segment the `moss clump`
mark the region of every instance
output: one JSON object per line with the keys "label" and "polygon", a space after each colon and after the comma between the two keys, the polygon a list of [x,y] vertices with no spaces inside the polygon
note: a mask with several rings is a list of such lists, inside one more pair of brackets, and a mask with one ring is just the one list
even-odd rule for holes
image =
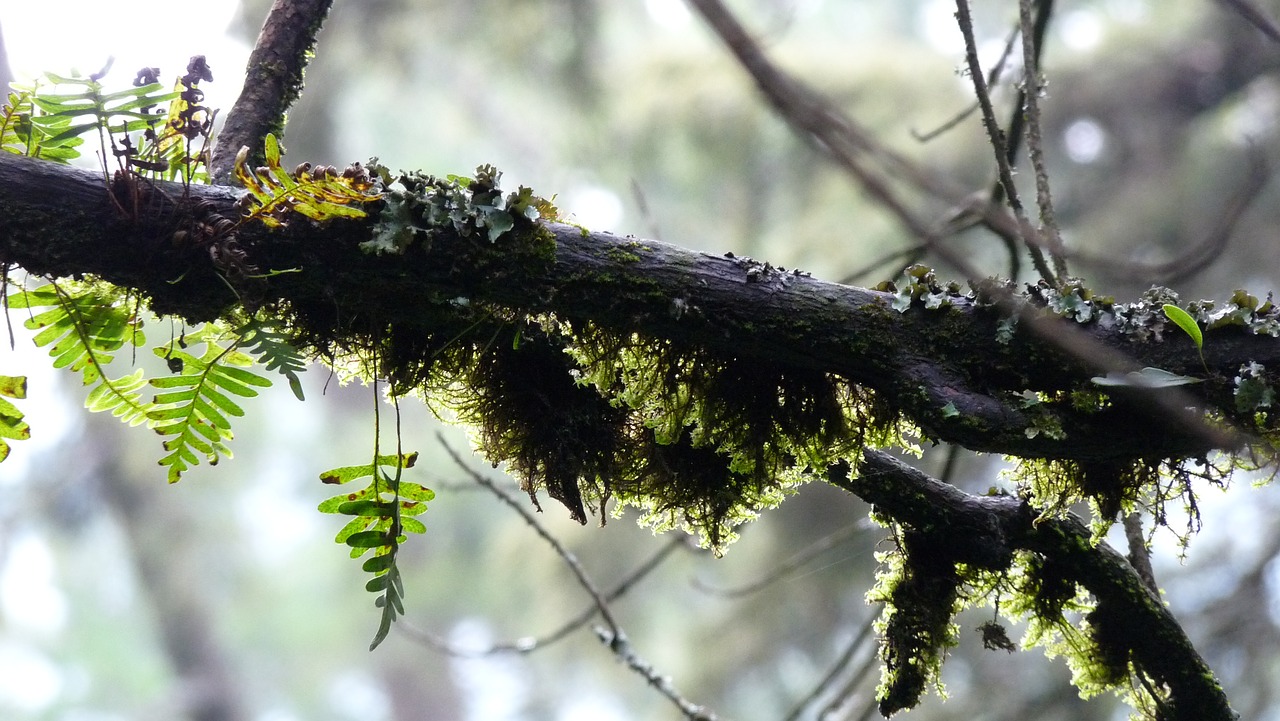
{"label": "moss clump", "polygon": [[589,387],[576,383],[574,363],[558,344],[538,327],[527,324],[503,329],[476,357],[474,364],[452,383],[450,404],[462,422],[476,426],[480,449],[492,462],[509,462],[536,505],[536,491],[541,487],[568,508],[571,516],[580,523],[587,521],[584,501],[598,505],[608,498],[611,481],[622,472],[629,441],[626,414]]}
{"label": "moss clump", "polygon": [[885,602],[885,608],[880,623],[881,636],[882,680],[877,692],[880,715],[887,717],[898,711],[915,707],[929,684],[937,685],[945,650],[958,644],[957,628],[952,620],[959,609],[960,576],[946,549],[919,533],[908,530],[903,533],[899,550],[889,558],[876,588],[869,594],[869,600]]}

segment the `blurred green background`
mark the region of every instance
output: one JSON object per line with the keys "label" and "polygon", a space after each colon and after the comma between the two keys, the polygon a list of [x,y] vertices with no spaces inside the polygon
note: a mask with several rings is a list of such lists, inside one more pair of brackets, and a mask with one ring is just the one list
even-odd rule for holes
{"label": "blurred green background", "polygon": [[[678,710],[612,657],[587,627],[531,654],[449,654],[398,631],[372,655],[365,650],[378,620],[358,564],[331,541],[341,522],[313,510],[331,491],[316,479],[324,468],[363,462],[372,447],[372,389],[341,386],[319,367],[307,374],[305,405],[279,385],[249,405],[228,462],[166,487],[155,435],[79,411],[83,393],[20,335],[16,349],[0,349],[0,373],[31,375],[29,411],[36,436],[0,467],[0,719],[139,720],[675,719]],[[775,117],[716,38],[679,0],[337,0],[284,137],[289,160],[338,164],[377,156],[390,167],[467,175],[481,162],[500,167],[506,185],[528,184],[591,227],[655,238],[714,253],[731,251],[867,286],[894,276],[899,268],[875,262],[914,243],[893,220]],[[1279,187],[1269,181],[1278,146],[1280,49],[1216,3],[1186,0],[1079,0],[1060,3],[1047,46],[1046,137],[1058,211],[1077,274],[1122,301],[1161,281],[1190,299],[1278,288]],[[866,505],[815,483],[751,526],[722,559],[684,545],[613,606],[637,650],[691,699],[731,719],[784,719],[846,652],[832,689],[801,718],[865,718],[876,679],[871,642],[853,643],[874,612],[864,601],[884,532],[866,521]],[[888,144],[967,193],[990,186],[993,164],[976,116],[928,143],[915,139],[968,109],[971,100],[952,3],[940,1],[743,0],[731,3],[776,61],[833,97]],[[406,447],[422,452],[416,479],[438,490],[423,537],[411,538],[403,553],[409,625],[466,652],[549,633],[590,604],[563,564],[520,518],[470,482],[436,441],[438,422],[411,404],[403,418]],[[1156,571],[1170,605],[1221,678],[1242,718],[1280,720],[1280,493],[1240,477],[1228,495],[1203,488],[1204,529],[1181,561],[1169,533],[1157,535]],[[69,3],[60,7],[0,2],[0,26],[14,73],[95,69],[114,54],[113,79],[123,87],[144,63],[176,76],[191,53],[209,55],[212,104],[228,109],[268,2]],[[949,701],[930,697],[906,719],[1117,719],[1128,711],[1111,700],[1079,701],[1064,666],[1033,652],[985,651],[973,628],[992,614],[966,613],[961,642],[944,669]],[[674,539],[654,537],[627,517],[579,528],[549,499],[539,519],[577,555],[600,587],[609,588]],[[995,61],[1016,18],[1015,2],[974,2],[984,61]],[[991,275],[1008,273],[1003,245],[972,231],[950,240]],[[961,454],[952,481],[972,491],[997,483],[1000,459]],[[786,574],[788,559],[823,541],[830,547]],[[930,449],[919,463],[940,474],[947,449]],[[443,437],[468,457],[465,433],[451,428]],[[921,198],[918,209],[941,220],[948,209]],[[996,89],[1007,115],[1016,77]],[[1211,264],[1175,262],[1206,246]],[[1244,208],[1230,229],[1222,218],[1235,207]]]}

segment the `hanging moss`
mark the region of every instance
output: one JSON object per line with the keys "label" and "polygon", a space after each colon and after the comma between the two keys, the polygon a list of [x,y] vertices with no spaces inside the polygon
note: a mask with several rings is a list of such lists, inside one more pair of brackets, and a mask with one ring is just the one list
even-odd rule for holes
{"label": "hanging moss", "polygon": [[476,357],[474,365],[453,383],[451,404],[461,421],[476,427],[481,452],[494,463],[507,462],[535,503],[540,487],[568,508],[572,519],[586,523],[586,502],[598,506],[608,498],[611,479],[624,472],[627,414],[604,399],[593,388],[577,383],[572,359],[536,325],[524,324],[502,328]]}
{"label": "hanging moss", "polygon": [[885,717],[917,705],[928,685],[937,685],[945,650],[958,644],[957,630],[952,620],[959,609],[959,589],[961,580],[954,563],[945,549],[919,533],[908,530],[903,535],[896,568],[883,577],[869,599],[886,602],[881,624],[882,681],[877,691],[880,714]]}

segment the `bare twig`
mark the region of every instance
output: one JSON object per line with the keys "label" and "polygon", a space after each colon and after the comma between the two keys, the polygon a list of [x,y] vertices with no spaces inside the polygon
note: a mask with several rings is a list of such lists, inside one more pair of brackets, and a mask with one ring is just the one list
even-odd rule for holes
{"label": "bare twig", "polygon": [[662,235],[657,220],[650,207],[643,189],[637,180],[633,177],[630,182],[632,195],[643,222],[648,228],[652,238],[662,240]]}
{"label": "bare twig", "polygon": [[793,555],[770,572],[758,579],[746,585],[730,588],[715,588],[696,580],[695,585],[704,592],[724,597],[740,597],[757,592],[778,581],[782,580],[806,565],[816,557],[855,536],[861,529],[860,525],[855,523],[833,532],[818,540]]}
{"label": "bare twig", "polygon": [[647,683],[677,706],[688,720],[695,721],[716,721],[716,714],[688,700],[675,687],[669,677],[662,674],[636,653],[625,633],[612,613],[607,596],[600,591],[575,556],[544,527],[524,504],[496,486],[491,480],[469,467],[460,456],[445,440],[442,434],[437,433],[438,440],[455,463],[478,484],[486,488],[500,500],[518,513],[543,540],[547,542],[571,571],[580,585],[594,601],[595,607],[592,615],[598,614],[606,625],[595,629],[597,637],[629,668],[644,678]]}
{"label": "bare twig", "polygon": [[782,117],[805,140],[819,152],[835,161],[859,182],[863,189],[905,226],[911,234],[929,243],[936,241],[928,223],[908,208],[885,174],[869,167],[865,158],[874,157],[894,168],[900,177],[910,179],[914,184],[940,190],[937,183],[928,179],[915,165],[875,142],[869,133],[823,96],[777,68],[766,56],[748,32],[720,0],[688,0],[689,4],[700,13],[756,82],[757,86]]}
{"label": "bare twig", "polygon": [[[796,721],[804,716],[810,707],[824,695],[828,693],[839,677],[852,662],[857,651],[862,647],[874,628],[878,612],[872,611],[859,627],[858,631],[832,665],[828,672],[810,692],[795,704],[789,714],[785,717],[785,721]],[[846,691],[837,697],[842,700],[847,699],[850,686],[847,682],[845,686]],[[863,675],[860,669],[852,675],[851,680],[861,680]],[[875,653],[870,653],[867,657],[874,663],[877,657]]]}
{"label": "bare twig", "polygon": [[966,63],[982,113],[984,126],[995,155],[999,177],[1007,201],[1017,220],[1023,242],[1032,258],[1033,263],[1041,277],[1057,286],[1057,278],[1046,262],[1042,251],[1040,238],[1028,221],[1013,179],[1013,172],[1008,157],[1006,138],[999,125],[977,53],[977,45],[968,0],[956,0],[957,20],[963,36],[966,48]]}
{"label": "bare twig", "polygon": [[[917,164],[878,142],[871,133],[824,96],[783,71],[772,63],[738,20],[730,13],[721,0],[687,0],[704,18],[755,81],[758,88],[778,113],[804,141],[847,172],[865,191],[901,223],[911,234],[970,279],[981,278],[959,253],[949,251],[940,241],[950,232],[979,223],[1004,240],[1013,250],[1027,235],[1020,224],[997,205],[984,201],[975,207],[968,196],[926,172]],[[961,226],[947,220],[937,230],[910,209],[893,185],[893,181],[905,183],[956,208],[980,211],[973,221]],[[882,167],[872,167],[872,161]]]}
{"label": "bare twig", "polygon": [[[830,703],[818,714],[819,721],[835,721],[839,718],[853,718],[857,721],[866,721],[878,708],[878,700],[873,692],[866,694],[866,700],[858,714],[852,717],[848,716],[835,717],[842,707],[855,698],[856,690],[865,684],[872,671],[879,667],[880,654],[872,653],[865,657]],[[874,625],[874,617],[870,620]]]}
{"label": "bare twig", "polygon": [[[1040,237],[1044,238],[1058,279],[1066,279],[1068,272],[1062,249],[1061,233],[1056,221],[1043,149],[1040,101],[1043,85],[1040,69],[1042,39],[1052,9],[1052,0],[1019,0],[1019,12],[1023,41],[1023,57],[1025,74],[1022,92],[1026,122],[1026,139],[1029,158],[1034,172],[1041,227]],[[1033,1],[1037,7],[1033,12]]]}
{"label": "bare twig", "polygon": [[[599,611],[594,604],[553,631],[540,637],[526,637],[512,641],[494,644],[482,649],[465,649],[452,644],[436,635],[406,623],[405,628],[410,638],[423,643],[451,656],[466,658],[475,658],[506,653],[526,654],[544,648],[561,640],[588,623]],[[663,563],[675,550],[692,548],[685,536],[674,536],[666,543],[603,596],[606,601],[612,602],[623,596]]]}
{"label": "bare twig", "polygon": [[[893,263],[900,273],[902,269],[920,261],[929,249],[929,245],[924,243],[918,243],[905,248],[895,250],[884,255],[869,263],[858,270],[851,272],[839,279],[840,284],[849,285],[860,284],[880,268]],[[885,277],[892,278],[897,273],[892,273]]]}
{"label": "bare twig", "polygon": [[[1024,128],[1027,118],[1024,109],[1027,101],[1026,96],[1028,87],[1026,83],[1019,83],[1017,98],[1010,111],[1007,138],[1006,159],[1011,166],[1016,164],[1020,145],[1025,135]],[[1037,11],[1031,34],[1031,46],[1034,66],[1039,69],[1052,9],[1053,0],[1038,0]],[[1004,199],[1002,184],[997,180],[990,191],[993,202],[1002,203]],[[1016,26],[1020,35],[1023,27],[1020,19]],[[994,84],[989,82],[988,87]]]}
{"label": "bare twig", "polygon": [[607,600],[591,579],[576,557],[567,549],[542,525],[527,507],[496,486],[492,481],[467,465],[456,451],[444,438],[442,434],[437,433],[437,440],[460,469],[501,501],[519,514],[525,521],[555,552],[564,562],[581,586],[595,603],[596,609],[612,634],[622,636],[622,631],[612,613]]}
{"label": "bare twig", "polygon": [[317,35],[333,0],[275,0],[260,32],[246,69],[246,79],[240,95],[229,112],[212,154],[211,175],[215,183],[229,183],[235,158],[241,147],[250,147],[251,161],[260,165],[262,141],[268,133],[283,135],[285,113],[296,100],[303,86],[303,73],[315,44]]}
{"label": "bare twig", "polygon": [[[910,130],[913,138],[922,143],[927,143],[954,128],[980,109],[976,99],[973,103],[933,130],[922,133],[914,129]],[[1008,36],[1001,55],[989,73],[987,79],[988,87],[998,84],[1011,56],[1020,31],[1019,27],[1015,26]]]}
{"label": "bare twig", "polygon": [[1070,254],[1087,264],[1102,266],[1108,272],[1140,277],[1152,283],[1174,283],[1189,277],[1213,264],[1221,257],[1245,213],[1261,195],[1271,178],[1269,165],[1259,152],[1248,152],[1246,160],[1249,170],[1243,185],[1228,199],[1226,207],[1214,215],[1215,225],[1202,240],[1172,260],[1158,263],[1146,263],[1107,256],[1103,257],[1080,253]]}
{"label": "bare twig", "polygon": [[625,637],[611,636],[606,629],[597,627],[598,637],[627,667],[641,676],[656,690],[678,707],[685,718],[691,721],[717,721],[719,717],[713,712],[686,699],[673,685],[670,677],[663,675],[648,662],[636,654]]}

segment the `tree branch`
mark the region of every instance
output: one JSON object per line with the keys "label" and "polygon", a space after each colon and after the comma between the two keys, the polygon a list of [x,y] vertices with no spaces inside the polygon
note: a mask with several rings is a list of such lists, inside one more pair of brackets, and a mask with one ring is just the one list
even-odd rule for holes
{"label": "tree branch", "polygon": [[[155,311],[195,322],[219,317],[234,308],[284,302],[299,313],[308,337],[338,339],[359,329],[424,334],[460,320],[449,315],[449,299],[464,298],[652,338],[662,338],[721,354],[829,373],[874,391],[932,438],[977,450],[1029,457],[1087,459],[1188,457],[1240,442],[1238,438],[1194,424],[1188,406],[1234,412],[1233,376],[1249,361],[1280,369],[1280,340],[1227,327],[1205,333],[1205,359],[1211,381],[1194,387],[1193,395],[1173,396],[1168,391],[1115,393],[1109,407],[1081,413],[1068,402],[1032,411],[1025,407],[1024,391],[1050,393],[1090,388],[1089,376],[1117,368],[1158,367],[1178,375],[1206,375],[1195,347],[1178,331],[1140,341],[1109,323],[1078,324],[1028,310],[1012,340],[997,343],[1001,312],[961,296],[948,296],[948,307],[928,311],[917,302],[904,313],[892,309],[895,294],[829,283],[747,258],[710,256],[658,242],[615,236],[550,222],[542,225],[555,243],[553,256],[445,235],[404,255],[372,255],[358,247],[370,237],[374,218],[317,226],[301,218],[277,232],[246,222],[214,243],[225,252],[229,243],[266,277],[229,277],[217,264],[210,244],[175,241],[175,232],[238,215],[238,190],[192,185],[186,198],[182,186],[117,180],[112,200],[96,173],[0,154],[0,261],[49,277],[93,275],[140,293]],[[1051,410],[1062,434],[1028,434],[1045,410]]]}
{"label": "tree branch", "polygon": [[302,91],[304,68],[310,58],[318,33],[333,0],[275,0],[260,32],[246,69],[246,77],[241,93],[228,114],[213,151],[210,166],[211,176],[216,183],[229,183],[235,158],[241,147],[250,147],[251,164],[261,164],[262,140],[269,132],[282,137],[286,113]]}
{"label": "tree branch", "polygon": [[833,468],[828,480],[868,502],[903,526],[940,537],[951,556],[947,561],[994,570],[1009,568],[1016,551],[1028,551],[1056,560],[1071,579],[1094,595],[1098,609],[1120,637],[1112,640],[1124,647],[1124,658],[1169,691],[1169,721],[1232,721],[1236,718],[1222,688],[1157,593],[1151,590],[1125,558],[1103,541],[1094,546],[1088,530],[1077,518],[1039,518],[1026,502],[1013,496],[973,496],[932,478],[881,451],[867,450],[855,475],[846,465]]}

